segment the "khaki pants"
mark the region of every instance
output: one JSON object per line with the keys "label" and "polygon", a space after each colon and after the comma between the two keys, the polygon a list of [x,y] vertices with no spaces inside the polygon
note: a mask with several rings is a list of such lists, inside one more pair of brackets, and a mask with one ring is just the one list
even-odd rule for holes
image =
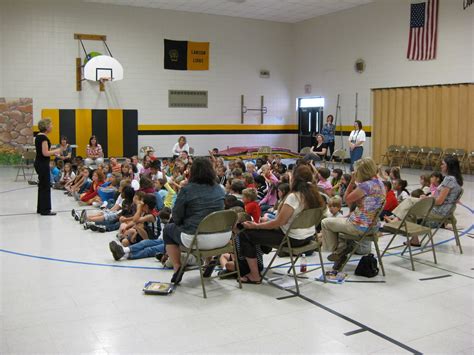
{"label": "khaki pants", "polygon": [[339,233],[351,235],[361,235],[364,233],[358,229],[346,218],[327,218],[321,221],[323,244],[323,248],[328,251],[338,254],[341,254],[346,247],[346,240],[339,238]]}
{"label": "khaki pants", "polygon": [[412,197],[408,197],[400,203],[392,212],[392,214],[399,218],[401,221],[405,217],[412,206],[420,200],[419,198]]}

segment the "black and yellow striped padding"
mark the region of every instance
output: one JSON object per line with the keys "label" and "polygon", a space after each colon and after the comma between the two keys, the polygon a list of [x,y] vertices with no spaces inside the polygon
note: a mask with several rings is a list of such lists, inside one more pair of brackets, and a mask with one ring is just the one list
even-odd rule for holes
{"label": "black and yellow striped padding", "polygon": [[89,142],[91,135],[95,135],[99,144],[101,144],[105,157],[129,157],[137,154],[138,150],[138,110],[132,110],[113,109],[105,110],[76,109],[42,109],[42,118],[51,118],[53,125],[53,131],[48,135],[52,144],[58,144],[61,136],[66,136],[70,144],[75,144],[78,146],[76,150],[76,155],[86,157],[86,147]]}

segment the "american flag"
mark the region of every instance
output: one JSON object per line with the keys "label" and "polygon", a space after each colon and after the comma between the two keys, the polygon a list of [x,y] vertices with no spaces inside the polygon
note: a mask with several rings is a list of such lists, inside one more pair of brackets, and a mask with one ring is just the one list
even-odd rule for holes
{"label": "american flag", "polygon": [[438,21],[438,0],[427,0],[426,2],[411,4],[410,30],[407,57],[410,60],[431,60],[436,58]]}

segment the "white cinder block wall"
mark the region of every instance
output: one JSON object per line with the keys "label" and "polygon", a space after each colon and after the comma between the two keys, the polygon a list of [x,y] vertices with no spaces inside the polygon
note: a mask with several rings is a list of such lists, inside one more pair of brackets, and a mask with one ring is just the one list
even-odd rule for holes
{"label": "white cinder block wall", "polygon": [[[139,110],[139,124],[238,124],[240,120],[240,94],[245,94],[248,107],[258,107],[260,95],[264,95],[269,112],[264,121],[270,124],[296,124],[295,99],[304,95],[304,84],[312,84],[312,95],[326,97],[325,114],[334,113],[337,93],[342,95],[342,123],[349,126],[354,120],[355,91],[359,93],[358,117],[367,125],[371,124],[370,88],[467,82],[474,82],[474,12],[472,8],[462,10],[462,0],[440,0],[438,60],[427,62],[408,62],[405,57],[408,35],[410,0],[380,0],[367,5],[305,21],[295,25],[208,15],[87,3],[69,0],[2,0],[0,14],[0,95],[10,97],[33,97],[35,122],[39,119],[41,108],[126,108]],[[99,93],[98,88],[86,82],[81,93],[75,91],[74,60],[82,51],[77,41],[72,38],[74,32],[106,34],[112,54],[124,64],[125,80],[111,84],[104,93]],[[203,72],[168,71],[163,69],[163,38],[211,42],[210,70]],[[210,147],[224,148],[237,145],[270,144],[296,149],[296,135],[214,135],[187,137],[198,153],[203,153]],[[167,104],[168,89],[201,89],[209,91],[209,109],[168,109]],[[161,151],[168,152],[176,136],[139,136],[139,145],[151,144]],[[353,68],[356,58],[363,58],[368,66],[364,74],[356,74]],[[87,50],[106,51],[102,44],[86,41]],[[259,114],[248,113],[245,123],[258,124]],[[271,79],[259,79],[259,69],[271,70]],[[370,155],[370,144],[365,151]]]}
{"label": "white cinder block wall", "polygon": [[[244,94],[248,108],[260,107],[260,95],[264,95],[268,113],[265,117],[265,124],[283,124],[294,123],[294,104],[291,98],[292,58],[292,33],[290,24],[141,8],[84,3],[79,1],[42,1],[6,0],[1,3],[1,31],[3,35],[3,61],[2,71],[6,96],[34,97],[34,117],[37,122],[42,108],[116,108],[139,109],[139,124],[240,124],[240,95]],[[75,92],[75,59],[82,51],[72,34],[76,33],[107,34],[107,42],[113,54],[124,66],[124,80],[110,84],[105,93],[100,93],[97,86],[86,82],[82,92]],[[172,71],[163,69],[163,38],[179,40],[210,41],[210,71]],[[209,109],[184,109],[168,108],[168,89],[209,90]],[[231,145],[283,145],[296,149],[297,144],[295,135],[273,135],[240,135]],[[187,137],[197,153],[205,153],[212,145],[222,149],[229,145],[229,135],[216,136],[210,142],[202,139],[193,141],[193,136]],[[139,145],[149,144],[164,152],[170,151],[177,137],[139,136]],[[86,50],[105,52],[103,44],[86,40]],[[248,112],[245,121],[248,125],[260,123],[260,115]],[[261,79],[258,72],[262,69],[270,70],[270,79]]]}
{"label": "white cinder block wall", "polygon": [[[474,57],[473,52],[474,26],[474,8],[463,9],[462,0],[441,0],[439,10],[438,53],[436,60],[425,62],[413,62],[406,59],[409,29],[410,9],[411,0],[379,0],[370,4],[305,21],[295,25],[294,32],[295,45],[294,68],[294,92],[296,96],[303,96],[305,84],[311,84],[314,95],[326,97],[325,114],[335,113],[337,94],[341,94],[342,125],[352,125],[355,117],[355,92],[359,93],[358,117],[366,126],[371,124],[371,88],[474,82]],[[366,61],[366,71],[362,74],[355,73],[354,64],[359,57]],[[370,145],[364,153],[370,155]]]}

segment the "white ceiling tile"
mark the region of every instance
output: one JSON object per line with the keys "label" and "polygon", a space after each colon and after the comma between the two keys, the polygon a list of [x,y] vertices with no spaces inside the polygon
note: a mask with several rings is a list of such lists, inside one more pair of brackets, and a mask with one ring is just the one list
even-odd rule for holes
{"label": "white ceiling tile", "polygon": [[81,0],[85,2],[99,3],[113,5],[138,6],[136,7],[156,8],[169,10],[193,12],[236,17],[247,18],[290,23],[295,23],[322,15],[343,10],[362,5],[375,1],[376,0]]}

